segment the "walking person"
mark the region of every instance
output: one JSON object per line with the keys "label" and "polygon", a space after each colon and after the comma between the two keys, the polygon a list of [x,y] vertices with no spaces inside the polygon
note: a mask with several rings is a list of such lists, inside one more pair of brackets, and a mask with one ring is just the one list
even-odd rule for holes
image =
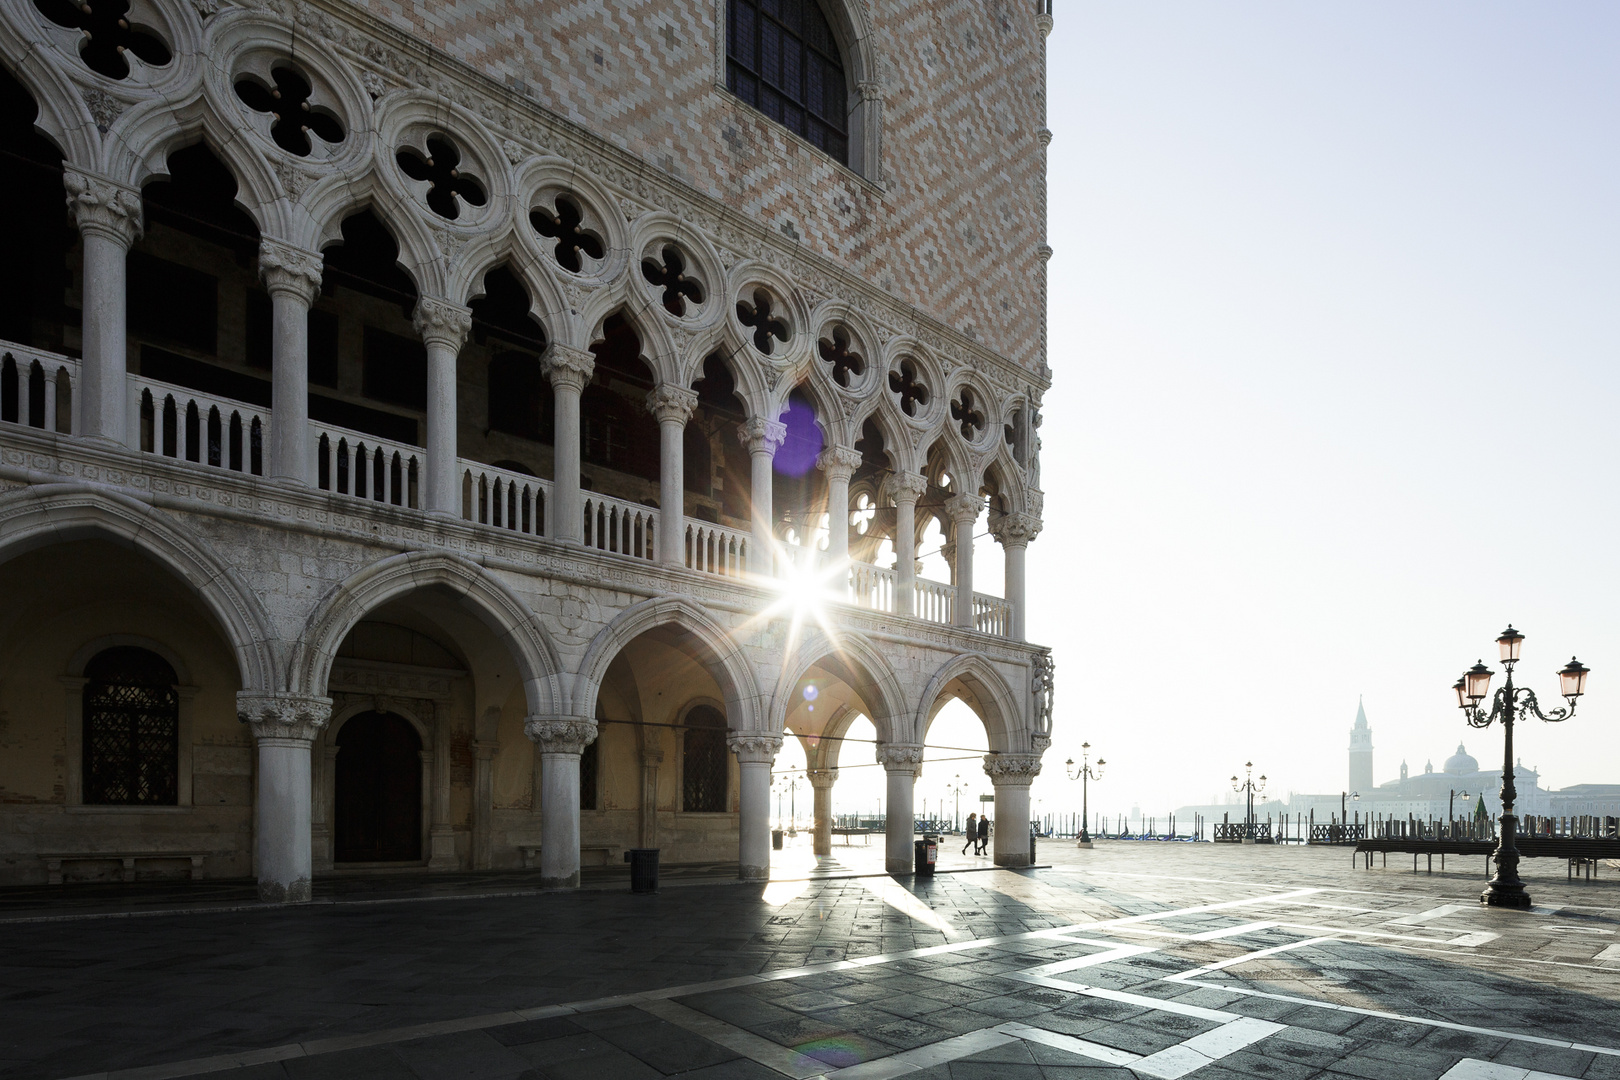
{"label": "walking person", "polygon": [[988,814],[980,817],[977,830],[977,842],[975,854],[984,855],[988,853],[988,847],[990,831],[990,823]]}
{"label": "walking person", "polygon": [[978,817],[976,813],[970,813],[966,821],[965,830],[966,841],[963,848],[962,853],[967,854],[968,845],[974,846],[977,854],[977,823]]}

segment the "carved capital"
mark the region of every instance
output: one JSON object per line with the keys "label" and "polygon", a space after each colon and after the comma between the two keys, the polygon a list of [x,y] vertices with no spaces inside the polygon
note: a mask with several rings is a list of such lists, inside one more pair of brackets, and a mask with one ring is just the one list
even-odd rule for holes
{"label": "carved capital", "polygon": [[328,698],[290,694],[243,691],[237,694],[238,720],[250,726],[257,741],[278,740],[311,743],[330,720],[333,702]]}
{"label": "carved capital", "polygon": [[443,299],[424,296],[419,298],[413,317],[413,327],[429,347],[437,345],[454,352],[459,351],[471,328],[471,313],[469,308]]}
{"label": "carved capital", "polygon": [[838,769],[808,769],[807,777],[813,788],[817,790],[831,789],[838,778]]}
{"label": "carved capital", "polygon": [[876,748],[876,761],[890,772],[906,772],[914,774],[921,768],[925,749],[919,744],[879,743]]}
{"label": "carved capital", "polygon": [[914,503],[926,493],[928,483],[925,477],[917,473],[895,472],[884,481],[883,494],[897,504],[904,503]]}
{"label": "carved capital", "polygon": [[1037,754],[1004,753],[984,755],[984,771],[996,786],[1028,786],[1041,771],[1041,756]]}
{"label": "carved capital", "polygon": [[68,168],[64,172],[66,200],[81,233],[100,235],[127,248],[143,234],[142,202],[139,191],[115,182]]}
{"label": "carved capital", "polygon": [[787,430],[784,424],[759,417],[751,417],[738,427],[738,437],[741,444],[751,453],[768,453],[773,455],[785,439]]}
{"label": "carved capital", "polygon": [[676,422],[684,426],[690,418],[698,403],[698,395],[688,388],[670,384],[662,384],[655,387],[646,397],[646,408],[660,422]]}
{"label": "carved capital", "polygon": [[851,448],[830,445],[817,456],[817,465],[826,475],[829,481],[836,480],[847,482],[858,469],[862,461],[862,454]]}
{"label": "carved capital", "polygon": [[985,505],[982,498],[972,495],[961,494],[952,496],[945,501],[944,508],[953,524],[971,523],[977,520]]}
{"label": "carved capital", "polygon": [[593,719],[563,715],[533,715],[526,718],[524,728],[526,736],[535,743],[543,754],[567,754],[578,755],[597,738],[597,726]]}
{"label": "carved capital", "polygon": [[994,538],[1005,547],[1026,546],[1034,540],[1041,530],[1043,523],[1036,515],[1025,513],[1004,514],[991,524],[990,531]]}
{"label": "carved capital", "polygon": [[570,390],[576,394],[581,393],[594,374],[595,356],[588,351],[575,348],[553,341],[542,358],[542,367],[555,390]]}
{"label": "carved capital", "polygon": [[260,276],[271,295],[288,294],[296,297],[308,308],[319,295],[322,280],[323,256],[269,239],[261,239],[258,261]]}
{"label": "carved capital", "polygon": [[862,100],[866,102],[881,103],[884,97],[882,83],[874,78],[857,82],[857,90]]}
{"label": "carved capital", "polygon": [[727,739],[728,748],[735,754],[740,763],[764,764],[769,765],[773,763],[783,744],[783,736],[764,733],[743,733],[729,735]]}

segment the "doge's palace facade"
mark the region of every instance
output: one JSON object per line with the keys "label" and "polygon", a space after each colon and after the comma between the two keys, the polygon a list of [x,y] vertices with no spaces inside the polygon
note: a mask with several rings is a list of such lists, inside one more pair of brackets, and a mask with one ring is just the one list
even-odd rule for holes
{"label": "doge's palace facade", "polygon": [[[909,869],[913,788],[931,720],[953,696],[983,719],[996,794],[997,863],[1027,863],[1028,788],[1051,737],[1050,652],[1025,641],[1024,551],[1040,530],[1039,429],[1046,365],[1044,48],[1050,0],[696,0],[427,3],[0,0],[0,137],[9,239],[0,322],[0,883],[253,875],[266,900],[308,900],[312,877],[345,870],[534,868],[558,888],[631,847],[661,847],[666,862],[736,861],[745,879],[768,874],[770,771],[786,737],[803,740],[815,795],[817,852],[829,850],[831,795],[850,723],[869,716],[888,777],[888,866]],[[984,528],[1001,548],[1006,596],[973,590],[975,535]],[[951,580],[920,577],[919,544],[937,536]]]}

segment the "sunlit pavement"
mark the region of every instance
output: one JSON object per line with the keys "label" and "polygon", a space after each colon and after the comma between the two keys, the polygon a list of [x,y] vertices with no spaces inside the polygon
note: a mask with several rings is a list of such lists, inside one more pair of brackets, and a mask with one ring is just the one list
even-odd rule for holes
{"label": "sunlit pavement", "polygon": [[1537,909],[1527,914],[1479,908],[1480,865],[1449,866],[1446,874],[1352,867],[1347,850],[1101,842],[1089,852],[1050,840],[1037,853],[1046,870],[942,872],[932,879],[788,874],[815,861],[794,837],[780,855],[779,879],[763,885],[692,884],[638,897],[622,891],[409,899],[0,924],[6,1006],[0,1013],[0,1071],[19,1077],[216,1075],[246,1077],[800,1078],[1274,1077],[1471,1078],[1620,1077],[1620,870],[1592,883],[1565,881],[1562,864],[1528,862]]}

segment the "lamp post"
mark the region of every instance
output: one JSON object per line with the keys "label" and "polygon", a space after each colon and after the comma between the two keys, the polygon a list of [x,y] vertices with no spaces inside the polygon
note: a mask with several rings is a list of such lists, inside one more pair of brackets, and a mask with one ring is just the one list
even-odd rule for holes
{"label": "lamp post", "polygon": [[1358,792],[1345,792],[1341,791],[1341,811],[1340,820],[1341,838],[1350,835],[1347,830],[1349,822],[1347,807],[1347,800],[1359,801],[1361,797]]}
{"label": "lamp post", "polygon": [[1514,778],[1513,725],[1532,716],[1553,723],[1572,717],[1579,697],[1583,695],[1589,669],[1572,657],[1570,663],[1558,672],[1561,693],[1569,707],[1542,713],[1533,690],[1513,686],[1513,673],[1524,637],[1510,625],[1496,640],[1505,673],[1505,684],[1495,693],[1489,714],[1481,705],[1488,692],[1493,673],[1480,662],[1468,669],[1453,687],[1469,726],[1483,729],[1500,719],[1504,732],[1504,764],[1501,792],[1502,809],[1498,847],[1492,858],[1497,870],[1480,897],[1485,905],[1529,909],[1532,902],[1517,871],[1519,853],[1516,844],[1517,817],[1514,813],[1516,790]]}
{"label": "lamp post", "polygon": [[1450,791],[1448,803],[1448,823],[1454,820],[1454,805],[1455,799],[1459,794],[1466,799],[1470,797],[1470,793],[1465,790],[1460,791],[1454,789]]}
{"label": "lamp post", "polygon": [[953,831],[960,832],[961,827],[960,810],[960,795],[969,788],[962,782],[960,774],[956,774],[953,780],[946,788],[947,792],[954,797],[954,814]]}
{"label": "lamp post", "polygon": [[1257,794],[1262,794],[1267,778],[1263,773],[1256,781],[1252,774],[1252,762],[1246,762],[1246,777],[1241,783],[1235,775],[1231,778],[1234,792],[1246,792],[1246,817],[1244,834],[1241,843],[1253,845],[1256,841],[1254,799]]}
{"label": "lamp post", "polygon": [[1083,761],[1077,772],[1072,758],[1064,762],[1070,781],[1078,779],[1082,781],[1083,805],[1080,833],[1076,847],[1089,849],[1093,847],[1088,830],[1088,784],[1091,779],[1101,779],[1105,760],[1100,758],[1094,767],[1089,762],[1089,743],[1082,743]]}

